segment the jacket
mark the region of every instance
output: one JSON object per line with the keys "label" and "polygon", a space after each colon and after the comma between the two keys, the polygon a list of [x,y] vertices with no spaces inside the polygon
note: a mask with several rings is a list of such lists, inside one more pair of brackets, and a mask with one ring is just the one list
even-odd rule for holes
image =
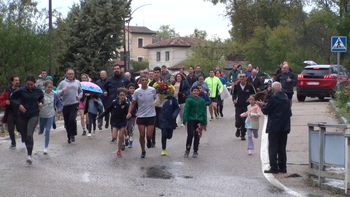
{"label": "jacket", "polygon": [[188,96],[187,97],[183,115],[183,124],[187,123],[189,121],[193,120],[201,122],[202,125],[207,125],[207,116],[206,105],[204,99],[200,98],[201,97],[195,98],[191,95],[190,95]]}
{"label": "jacket", "polygon": [[238,74],[242,73],[241,72],[241,70],[231,70],[229,74],[228,80],[231,82],[235,82],[237,79]]}
{"label": "jacket", "polygon": [[[281,83],[283,90],[284,93],[292,93],[294,92],[293,87],[296,85],[297,81],[297,77],[290,71],[289,71],[286,73],[283,72],[278,75],[277,74],[276,81],[277,81]],[[288,77],[292,80],[289,82],[287,82]]]}
{"label": "jacket", "polygon": [[21,104],[26,110],[25,114],[19,111],[20,117],[23,119],[29,119],[33,117],[39,116],[39,108],[38,103],[43,103],[43,101],[44,95],[42,90],[36,87],[34,87],[30,89],[26,86],[25,86],[18,89],[12,93],[10,97],[10,102],[12,103],[13,102],[17,107],[18,108]]}
{"label": "jacket", "polygon": [[269,102],[265,105],[261,105],[261,111],[266,115],[268,115],[268,120],[267,124],[266,133],[286,132],[289,133],[290,131],[290,123],[291,125],[290,117],[292,116],[291,109],[289,103],[288,98],[286,94],[282,92],[277,92],[269,98]]}
{"label": "jacket", "polygon": [[10,99],[10,97],[11,93],[18,89],[13,89],[11,85],[4,90],[0,96],[0,106],[4,108],[5,108],[5,110],[3,118],[1,120],[2,123],[7,123],[7,118],[10,113],[13,116],[17,117],[19,112],[18,108],[19,107],[14,104],[16,103],[10,102],[10,105],[8,105],[7,106],[6,101]]}
{"label": "jacket", "polygon": [[171,75],[169,72],[169,71],[164,72],[166,73],[161,72],[160,78],[165,81],[170,79]]}
{"label": "jacket", "polygon": [[206,106],[209,106],[212,102],[212,101],[208,95],[208,94],[203,92],[199,94],[199,98],[200,96],[203,100],[204,99]]}
{"label": "jacket", "polygon": [[253,82],[252,76],[250,76],[247,78],[247,82],[248,82],[252,84],[257,91],[257,88],[260,88],[260,91],[263,90],[264,87],[263,84],[262,80],[258,77],[256,76]]}
{"label": "jacket", "polygon": [[119,127],[125,127],[127,123],[127,121],[126,116],[127,116],[130,103],[125,100],[120,103],[118,99],[114,99],[111,104],[103,113],[98,116],[98,119],[100,119],[106,115],[106,114],[111,113],[110,120],[110,125],[116,126]]}
{"label": "jacket", "polygon": [[[89,112],[95,114],[102,113],[103,109],[103,104],[101,100],[98,96],[98,95],[95,94],[94,96],[85,96],[84,101],[85,105],[84,110],[84,114],[87,114]],[[92,100],[92,102],[91,103],[91,99],[95,99],[94,98],[98,100],[97,102]],[[93,102],[94,106],[90,106]]]}
{"label": "jacket", "polygon": [[[99,94],[99,98],[100,98],[102,102],[106,109],[108,107],[107,104],[107,98],[108,97],[104,96],[104,94]],[[103,79],[98,79],[96,82],[96,83],[102,90],[104,89],[104,85],[107,80],[108,79],[102,80]]]}
{"label": "jacket", "polygon": [[261,110],[259,106],[255,104],[256,105],[250,106],[252,105],[248,105],[247,110],[247,112],[243,114],[243,117],[247,117],[245,121],[245,128],[250,129],[259,129],[259,118],[262,114]]}
{"label": "jacket", "polygon": [[108,78],[105,83],[104,86],[103,91],[108,93],[107,98],[107,102],[106,106],[109,106],[117,97],[117,89],[121,87],[125,88],[130,82],[130,80],[122,74],[119,78],[116,78],[114,75]]}
{"label": "jacket", "polygon": [[[188,80],[183,80],[182,82],[181,80],[178,96],[178,103],[181,104],[185,103],[186,97],[187,96],[189,95],[190,91],[190,87],[187,81]],[[173,81],[172,84],[173,85],[177,82],[175,81]]]}
{"label": "jacket", "polygon": [[215,77],[207,77],[205,80],[205,81],[207,84],[210,91],[210,98],[216,98],[217,96],[217,92],[222,93],[223,89],[223,85],[218,77],[214,76]]}
{"label": "jacket", "polygon": [[165,100],[162,107],[160,108],[159,119],[159,128],[162,129],[176,129],[176,118],[178,115],[180,111],[180,109],[177,101],[175,97],[171,96],[168,96]]}
{"label": "jacket", "polygon": [[[137,116],[137,114],[136,116],[138,108],[138,103],[136,102],[131,112],[132,118],[138,117]],[[133,102],[132,101],[132,95],[128,92],[127,96],[125,97],[127,98],[129,103]]]}
{"label": "jacket", "polygon": [[62,102],[61,101],[57,94],[51,91],[52,92],[48,93],[44,92],[43,104],[41,108],[40,109],[39,116],[42,118],[47,118],[55,116],[56,112],[54,111],[57,109],[62,110],[63,108]]}
{"label": "jacket", "polygon": [[234,86],[233,91],[232,100],[237,100],[237,102],[235,105],[235,107],[245,107],[249,105],[249,102],[246,100],[250,97],[249,96],[256,93],[255,89],[253,85],[247,82],[243,90],[241,89],[240,82],[235,85]]}
{"label": "jacket", "polygon": [[186,77],[186,79],[191,87],[192,87],[192,86],[197,80],[197,78],[194,73],[191,75],[192,74],[188,74]]}

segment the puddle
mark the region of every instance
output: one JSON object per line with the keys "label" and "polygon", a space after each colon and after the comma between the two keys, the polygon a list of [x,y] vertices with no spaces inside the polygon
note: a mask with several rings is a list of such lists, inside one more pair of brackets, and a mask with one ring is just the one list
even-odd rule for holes
{"label": "puddle", "polygon": [[169,165],[157,165],[146,168],[142,167],[141,169],[146,171],[142,177],[144,178],[163,179],[170,179],[177,178],[190,179],[195,177],[188,175],[182,175],[178,172],[180,172],[179,165],[172,163],[167,164]]}

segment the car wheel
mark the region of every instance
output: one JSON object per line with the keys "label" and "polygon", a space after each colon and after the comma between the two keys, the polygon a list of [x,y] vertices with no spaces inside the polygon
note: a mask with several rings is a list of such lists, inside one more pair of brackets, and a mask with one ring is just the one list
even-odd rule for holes
{"label": "car wheel", "polygon": [[301,95],[297,95],[297,100],[301,102],[305,101],[306,97],[306,96]]}
{"label": "car wheel", "polygon": [[323,100],[325,98],[323,97],[317,97],[321,100]]}

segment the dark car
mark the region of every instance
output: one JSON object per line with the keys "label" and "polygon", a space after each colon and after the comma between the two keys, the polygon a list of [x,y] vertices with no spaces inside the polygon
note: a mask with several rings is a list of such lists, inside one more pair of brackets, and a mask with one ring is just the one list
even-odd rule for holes
{"label": "dark car", "polygon": [[340,84],[347,85],[350,80],[350,74],[343,66],[339,65],[307,65],[304,69],[298,76],[298,81],[296,86],[297,88],[297,97],[298,101],[305,101],[306,97],[313,97],[311,98],[318,97],[319,99],[323,99],[326,97],[332,97],[334,94],[336,89],[338,74],[339,70],[339,78]]}

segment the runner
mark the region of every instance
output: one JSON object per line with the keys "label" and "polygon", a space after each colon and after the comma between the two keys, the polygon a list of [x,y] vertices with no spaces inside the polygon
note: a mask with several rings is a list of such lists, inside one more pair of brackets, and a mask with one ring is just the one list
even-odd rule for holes
{"label": "runner", "polygon": [[214,70],[210,69],[209,74],[210,76],[205,79],[205,81],[208,85],[210,96],[212,103],[209,107],[209,110],[211,118],[210,121],[214,120],[213,119],[213,112],[215,113],[215,117],[218,119],[219,117],[217,113],[217,109],[218,95],[220,95],[221,94],[223,90],[223,86],[219,78],[215,76],[215,74]]}
{"label": "runner", "polygon": [[138,116],[137,121],[138,127],[140,134],[140,139],[139,139],[142,151],[141,158],[146,158],[145,143],[145,135],[147,135],[147,147],[151,149],[151,139],[153,135],[154,126],[156,113],[153,104],[156,97],[156,92],[155,88],[147,86],[148,80],[147,76],[144,75],[140,77],[141,84],[141,88],[138,88],[133,95],[132,102],[129,108],[127,119],[131,118],[132,116],[131,112],[136,103],[138,104]]}
{"label": "runner", "polygon": [[[124,145],[130,147],[128,148],[132,148],[133,142],[133,137],[132,139],[135,124],[135,120],[137,116],[136,115],[138,107],[137,106],[137,102],[136,104],[132,110],[131,112],[132,116],[131,118],[127,120],[126,132],[127,134]],[[135,90],[135,86],[133,83],[129,83],[127,87],[128,92],[127,97],[128,100],[131,104],[133,93],[134,95]]]}
{"label": "runner", "polygon": [[[85,101],[83,100],[81,100],[85,98],[83,97],[79,102],[78,107],[78,113],[80,117],[81,121],[81,125],[83,130],[82,136],[86,135],[86,127],[88,127],[89,122],[89,118],[88,116],[84,114],[85,106]],[[89,80],[89,76],[87,74],[83,73],[82,75],[81,73],[81,78],[80,82],[88,82]]]}

